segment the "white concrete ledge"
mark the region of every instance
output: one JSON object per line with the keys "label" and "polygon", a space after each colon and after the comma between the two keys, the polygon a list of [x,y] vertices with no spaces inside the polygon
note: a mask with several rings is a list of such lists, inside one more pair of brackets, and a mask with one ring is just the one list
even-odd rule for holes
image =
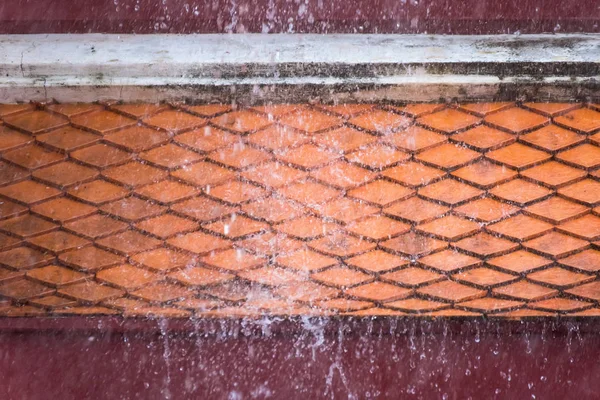
{"label": "white concrete ledge", "polygon": [[363,98],[367,93],[372,99],[425,101],[453,97],[484,98],[511,97],[521,92],[550,93],[556,97],[597,97],[600,78],[600,35],[543,35],[455,36],[413,35],[265,35],[258,34],[218,35],[91,35],[0,35],[0,101],[37,100],[57,99],[89,101],[108,97],[126,100],[165,100],[188,99],[202,101],[213,99],[222,100],[236,96],[250,102],[264,101],[266,95],[297,96],[304,99],[315,97],[331,101],[339,97]]}

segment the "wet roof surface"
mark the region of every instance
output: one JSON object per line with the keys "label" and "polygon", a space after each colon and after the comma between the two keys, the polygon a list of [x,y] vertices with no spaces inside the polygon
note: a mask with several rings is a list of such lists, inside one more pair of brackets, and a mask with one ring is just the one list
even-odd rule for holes
{"label": "wet roof surface", "polygon": [[0,302],[0,316],[105,315],[185,317],[189,316],[328,315],[504,316],[515,317],[567,315],[598,316],[600,255],[600,106],[591,104],[511,103],[376,105],[323,105],[289,104],[246,108],[215,104],[194,106],[103,103],[99,104],[0,105]]}

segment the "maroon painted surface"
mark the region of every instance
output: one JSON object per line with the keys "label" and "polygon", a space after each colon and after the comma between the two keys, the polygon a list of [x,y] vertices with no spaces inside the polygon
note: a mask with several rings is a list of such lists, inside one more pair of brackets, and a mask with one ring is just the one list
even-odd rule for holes
{"label": "maroon painted surface", "polygon": [[473,335],[484,332],[492,332],[499,335],[509,336],[515,334],[539,334],[550,331],[558,335],[567,336],[574,334],[600,334],[600,317],[564,317],[557,319],[550,317],[534,317],[518,319],[491,318],[487,319],[463,317],[418,318],[406,317],[312,317],[308,319],[299,317],[269,319],[268,324],[261,318],[257,319],[236,317],[194,318],[171,318],[167,320],[156,318],[109,316],[92,316],[32,317],[0,317],[0,333],[32,332],[70,333],[81,332],[93,334],[114,333],[133,333],[156,334],[163,332],[162,322],[168,321],[168,332],[187,334],[209,334],[222,330],[252,334],[263,333],[267,325],[269,332],[280,335],[296,335],[306,331],[306,322],[320,326],[324,334],[333,335],[342,327],[358,334],[365,335],[374,330],[384,332],[404,332],[409,331],[420,334],[446,334],[450,332],[456,334]]}
{"label": "maroon painted surface", "polygon": [[569,337],[550,333],[506,336],[487,333],[476,336],[450,333],[446,335],[376,334],[364,336],[348,333],[321,337],[308,332],[301,335],[279,335],[268,337],[213,335],[206,336],[134,334],[32,333],[0,334],[0,399],[162,399],[220,399],[273,398],[278,399],[363,398],[397,399],[402,398],[477,399],[510,398],[565,399],[569,398],[594,399],[600,389],[600,362],[600,337],[594,333]]}
{"label": "maroon painted surface", "polygon": [[584,0],[405,0],[315,0],[310,2],[283,0],[85,0],[1,0],[0,5],[0,33],[70,33],[93,32],[148,33],[169,32],[173,33],[258,32],[291,32],[338,33],[346,32],[488,34],[502,33],[577,32],[600,32],[600,10],[596,1]]}
{"label": "maroon painted surface", "polygon": [[560,322],[552,319],[522,323],[518,321],[501,322],[456,320],[431,323],[421,321],[386,319],[373,323],[363,320],[339,320],[322,325],[318,320],[297,322],[294,329],[255,329],[258,325],[219,321],[208,324],[194,324],[187,321],[138,321],[127,329],[115,319],[88,319],[80,318],[62,319],[57,324],[35,325],[24,318],[11,329],[5,322],[0,334],[0,399],[92,398],[97,399],[223,399],[272,398],[276,399],[365,398],[393,399],[404,398],[491,399],[495,398],[580,399],[595,399],[600,389],[600,337],[596,319]]}

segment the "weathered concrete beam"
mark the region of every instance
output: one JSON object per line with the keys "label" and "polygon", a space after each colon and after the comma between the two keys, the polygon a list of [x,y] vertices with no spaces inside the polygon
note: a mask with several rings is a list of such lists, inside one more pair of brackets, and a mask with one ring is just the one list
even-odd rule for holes
{"label": "weathered concrete beam", "polygon": [[161,101],[166,100],[259,102],[285,100],[358,101],[377,100],[402,101],[432,101],[442,99],[510,99],[530,97],[560,99],[597,99],[600,95],[600,35],[589,34],[555,35],[444,36],[432,35],[273,35],[251,34],[223,35],[92,35],[0,35],[0,101],[40,100],[87,101],[109,98],[127,100]]}

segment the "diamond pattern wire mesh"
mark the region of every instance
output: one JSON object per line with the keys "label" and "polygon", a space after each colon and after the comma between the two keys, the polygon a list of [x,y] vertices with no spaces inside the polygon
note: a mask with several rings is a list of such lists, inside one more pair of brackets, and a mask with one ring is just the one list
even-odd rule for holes
{"label": "diamond pattern wire mesh", "polygon": [[189,316],[326,315],[506,316],[513,317],[562,315],[591,316],[599,315],[600,287],[600,106],[592,104],[525,103],[411,104],[400,106],[380,104],[317,105],[283,104],[233,109],[229,105],[123,104],[112,102],[97,104],[0,104],[0,316],[107,315],[185,317]]}

